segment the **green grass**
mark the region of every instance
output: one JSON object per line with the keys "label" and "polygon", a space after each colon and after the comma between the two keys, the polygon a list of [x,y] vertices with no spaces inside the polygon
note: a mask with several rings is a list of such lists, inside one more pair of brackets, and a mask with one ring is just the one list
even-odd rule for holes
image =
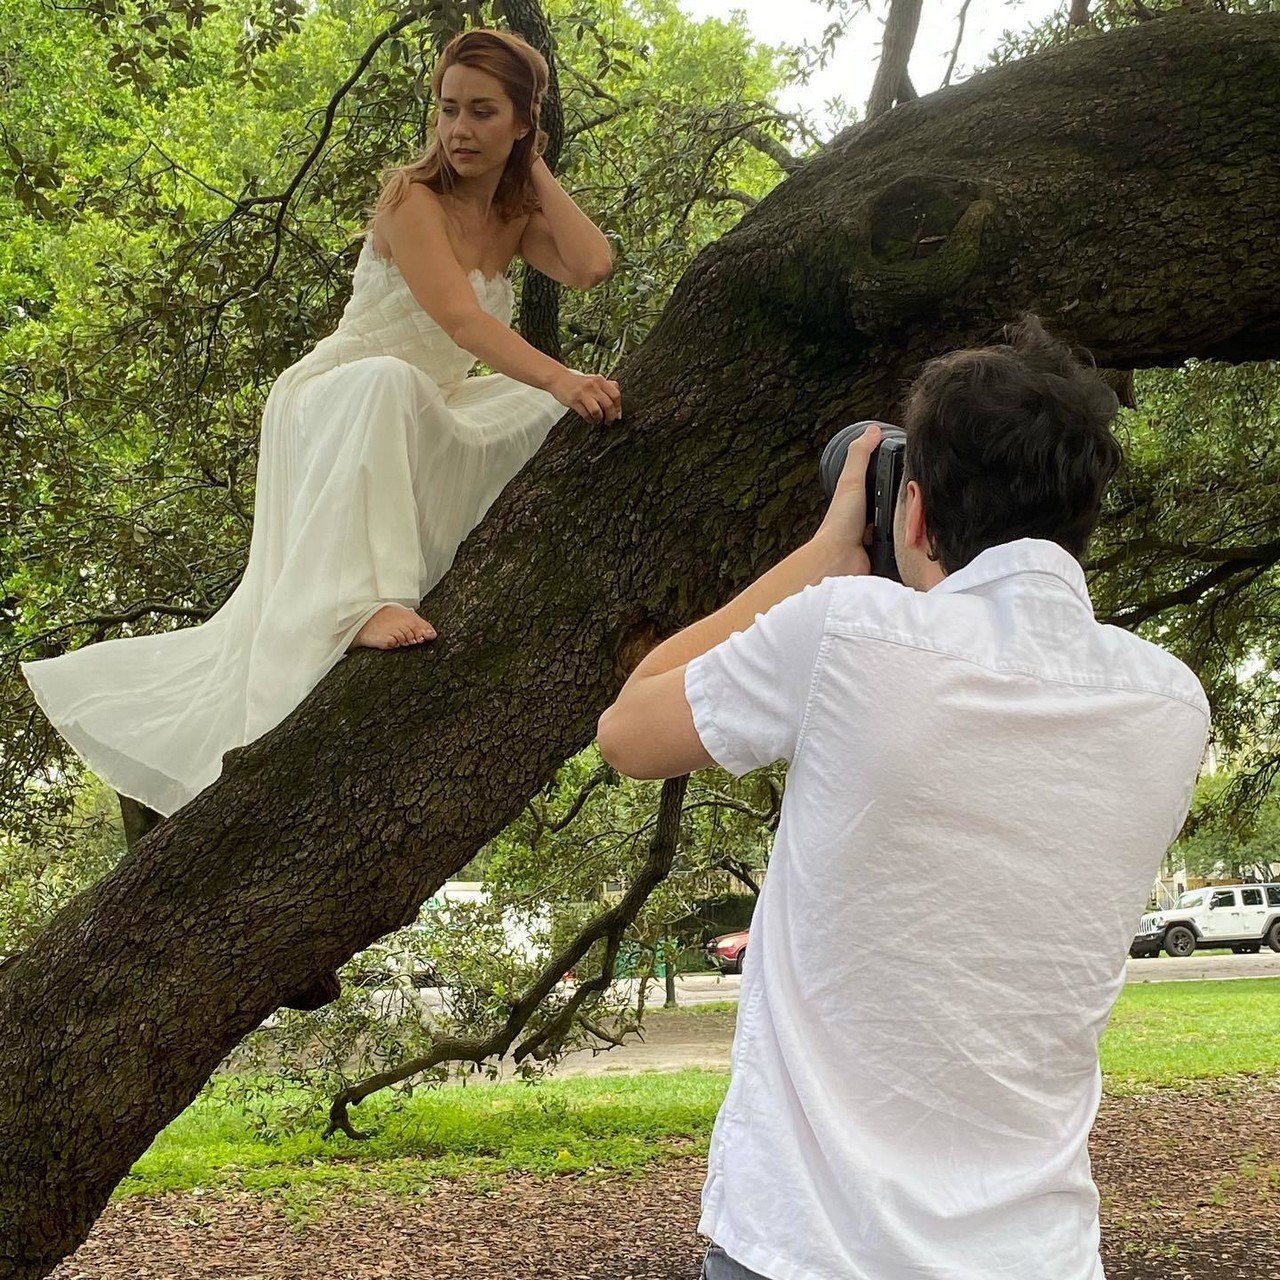
{"label": "green grass", "polygon": [[1190,1081],[1245,1074],[1280,1075],[1280,978],[1130,984],[1122,993],[1101,1043],[1101,1059],[1108,1092],[1121,1093],[1152,1085],[1174,1086]]}
{"label": "green grass", "polygon": [[[351,1113],[356,1126],[379,1130],[369,1142],[357,1143],[341,1137],[322,1143],[319,1129],[269,1141],[257,1136],[247,1116],[214,1093],[197,1101],[158,1137],[121,1186],[121,1194],[228,1185],[303,1202],[343,1187],[414,1192],[435,1178],[499,1176],[508,1173],[629,1172],[672,1155],[704,1152],[728,1079],[724,1073],[692,1069],[679,1072],[552,1079],[533,1087],[518,1083],[420,1091],[398,1112],[373,1099]],[[1280,1075],[1280,978],[1222,982],[1183,982],[1128,986],[1117,1005],[1100,1047],[1106,1086],[1112,1094],[1245,1074]],[[734,1004],[719,1002],[679,1010],[682,1018],[723,1011]]]}
{"label": "green grass", "polygon": [[703,1152],[728,1079],[725,1073],[688,1069],[680,1072],[550,1080],[536,1086],[517,1083],[423,1090],[394,1113],[372,1099],[350,1113],[356,1127],[379,1130],[368,1142],[353,1142],[340,1135],[324,1143],[318,1130],[268,1141],[257,1136],[244,1113],[213,1094],[199,1099],[161,1134],[120,1186],[124,1194],[228,1185],[261,1192],[307,1187],[337,1189],[346,1186],[413,1191],[434,1178],[518,1172],[549,1174],[591,1171],[631,1172],[667,1155]]}

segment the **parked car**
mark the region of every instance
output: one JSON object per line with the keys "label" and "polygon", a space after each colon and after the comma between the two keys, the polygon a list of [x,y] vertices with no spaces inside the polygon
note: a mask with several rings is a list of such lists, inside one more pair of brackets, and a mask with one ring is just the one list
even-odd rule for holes
{"label": "parked car", "polygon": [[705,944],[704,952],[710,964],[727,974],[741,974],[749,936],[749,930],[740,930],[717,937]]}
{"label": "parked car", "polygon": [[1263,944],[1280,953],[1280,883],[1205,887],[1183,893],[1173,909],[1146,913],[1142,917],[1128,954],[1135,957],[1154,957],[1162,948],[1169,956],[1184,957],[1192,955],[1197,947],[1228,947],[1237,954],[1258,953]]}

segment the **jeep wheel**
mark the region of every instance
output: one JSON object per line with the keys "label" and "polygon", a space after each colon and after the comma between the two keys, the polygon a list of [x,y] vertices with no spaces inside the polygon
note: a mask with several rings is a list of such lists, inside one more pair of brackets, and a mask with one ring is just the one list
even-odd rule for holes
{"label": "jeep wheel", "polygon": [[1273,952],[1280,952],[1280,920],[1276,920],[1271,925],[1266,935],[1265,940],[1267,944]]}
{"label": "jeep wheel", "polygon": [[1196,948],[1196,938],[1194,933],[1189,927],[1182,925],[1175,925],[1167,931],[1164,941],[1164,947],[1167,954],[1172,957],[1183,958],[1191,956]]}

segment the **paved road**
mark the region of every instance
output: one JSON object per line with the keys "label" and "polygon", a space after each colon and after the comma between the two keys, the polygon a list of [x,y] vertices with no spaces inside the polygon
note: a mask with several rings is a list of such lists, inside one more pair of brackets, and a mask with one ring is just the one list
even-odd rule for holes
{"label": "paved road", "polygon": [[1280,977],[1280,955],[1265,948],[1256,955],[1237,955],[1225,952],[1197,953],[1185,959],[1162,956],[1127,960],[1127,981],[1131,983],[1211,979],[1220,980],[1237,978]]}
{"label": "paved road", "polygon": [[[1280,977],[1280,954],[1265,949],[1256,955],[1236,955],[1223,952],[1199,953],[1184,959],[1164,956],[1126,960],[1126,982],[1133,983],[1273,977]],[[738,999],[741,979],[734,975],[697,974],[680,976],[676,983],[678,1004],[683,1006]],[[651,985],[647,993],[646,1007],[661,1007],[664,1000],[664,987],[661,981]]]}
{"label": "paved road", "polygon": [[[1260,954],[1239,956],[1224,952],[1198,953],[1186,959],[1159,957],[1127,960],[1126,982],[1133,983],[1280,977],[1280,954],[1264,949]],[[741,981],[739,976],[701,973],[678,976],[676,983],[677,1004],[682,1007],[738,1001]],[[370,998],[381,1005],[385,1013],[401,1005],[403,997],[393,990],[385,989],[370,993]],[[646,994],[646,1009],[659,1009],[664,1006],[665,984],[659,980],[649,984]],[[429,987],[414,996],[427,1009],[440,1007],[440,994]],[[619,985],[626,991],[629,1002],[636,1000],[638,982],[634,980],[622,980]],[[1015,970],[1016,954],[1010,953],[1011,973]]]}

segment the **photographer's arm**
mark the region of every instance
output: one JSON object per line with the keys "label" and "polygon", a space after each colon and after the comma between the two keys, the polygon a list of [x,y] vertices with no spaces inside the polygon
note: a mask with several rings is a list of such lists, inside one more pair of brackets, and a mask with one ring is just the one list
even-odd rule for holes
{"label": "photographer's arm", "polygon": [[614,703],[600,718],[597,737],[602,756],[622,773],[643,779],[676,776],[714,763],[697,731],[685,692],[686,664],[720,644],[735,632],[742,631],[779,602],[830,576],[870,573],[870,563],[863,544],[866,530],[865,479],[868,460],[881,435],[875,428],[853,443],[828,513],[816,535],[760,577],[726,606],[659,644],[636,667]]}

